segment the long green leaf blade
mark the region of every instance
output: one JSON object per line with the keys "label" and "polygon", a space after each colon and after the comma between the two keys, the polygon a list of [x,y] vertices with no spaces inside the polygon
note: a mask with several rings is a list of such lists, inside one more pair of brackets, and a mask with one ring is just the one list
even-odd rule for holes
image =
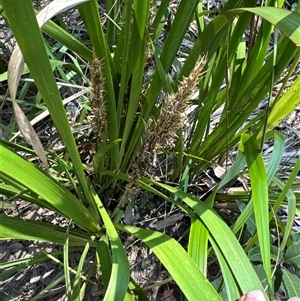
{"label": "long green leaf blade", "polygon": [[[76,174],[83,190],[82,198],[85,198],[93,209],[93,204],[91,196],[76,145],[67,116],[63,105],[51,67],[47,54],[44,43],[32,4],[31,0],[25,0],[21,2],[16,0],[3,0],[3,6],[9,20],[14,34],[33,78],[47,106],[53,121],[67,148],[73,163]],[[48,17],[46,9],[42,16]],[[64,3],[68,8],[70,3]],[[37,65],[37,58],[40,60]],[[90,212],[97,212],[95,209]]]}
{"label": "long green leaf blade", "polygon": [[97,204],[99,212],[103,220],[107,233],[111,248],[112,254],[112,266],[111,271],[110,278],[105,296],[104,301],[124,300],[127,290],[129,283],[130,274],[129,269],[129,262],[122,243],[118,234],[109,216],[97,194],[94,191],[94,197]]}
{"label": "long green leaf blade", "polygon": [[[2,214],[0,222],[0,240],[16,239],[31,240],[43,241],[48,242],[55,242],[60,244],[64,244],[66,237],[65,229],[43,222],[32,220],[23,219],[15,217],[9,217]],[[75,246],[84,246],[89,238],[85,232],[80,232],[71,230],[69,234],[69,241],[70,245]]]}
{"label": "long green leaf blade", "polygon": [[268,282],[272,289],[271,269],[270,246],[269,212],[268,189],[267,173],[266,172],[262,156],[259,149],[255,135],[246,134],[242,134],[242,141],[244,149],[244,152],[249,170],[250,177],[251,183],[251,187],[254,209],[255,217],[257,228],[259,241],[259,245],[261,250],[263,263]]}
{"label": "long green leaf blade", "polygon": [[76,224],[85,229],[92,231],[97,231],[98,227],[95,222],[88,209],[69,191],[62,185],[57,182],[51,177],[41,171],[32,164],[0,144],[0,178],[11,182],[7,184],[18,187],[19,183],[20,184],[34,194],[35,198],[39,198],[42,205],[44,202],[44,207],[54,208],[63,215],[68,218],[73,220]]}
{"label": "long green leaf blade", "polygon": [[126,226],[118,224],[114,226],[118,229],[127,232],[135,236],[144,242],[155,254],[168,270],[187,298],[189,300],[222,300],[213,288],[208,281],[200,271],[194,262],[181,246],[175,240],[168,236],[159,232],[150,230],[143,229],[131,226]]}
{"label": "long green leaf blade", "polygon": [[[203,224],[206,226],[211,236],[218,245],[232,272],[243,293],[246,293],[252,290],[259,290],[263,291],[263,288],[244,251],[234,235],[229,228],[214,212],[208,205],[198,200],[199,199],[168,185],[152,181],[153,184],[163,188],[179,197],[188,205],[195,210]],[[240,296],[236,296],[237,299]]]}
{"label": "long green leaf blade", "polygon": [[275,26],[289,38],[298,46],[300,46],[300,29],[299,22],[300,16],[298,13],[275,7],[256,7],[254,8],[245,8],[230,10],[233,11],[246,11],[254,13],[259,15],[271,23]]}

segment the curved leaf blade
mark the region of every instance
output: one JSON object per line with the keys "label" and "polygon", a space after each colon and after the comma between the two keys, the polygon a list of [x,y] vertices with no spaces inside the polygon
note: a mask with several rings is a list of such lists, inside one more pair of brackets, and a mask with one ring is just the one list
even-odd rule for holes
{"label": "curved leaf blade", "polygon": [[[61,244],[64,244],[66,239],[66,229],[43,222],[32,220],[24,219],[16,217],[11,217],[2,215],[0,221],[0,240],[14,239],[35,240],[47,242],[53,242]],[[87,242],[90,237],[83,232],[81,232],[70,230],[69,237],[69,241],[70,245],[77,246],[84,246]]]}
{"label": "curved leaf blade", "polygon": [[[42,35],[39,28],[55,13],[62,11],[71,4],[75,5],[84,1],[76,0],[67,2],[58,0],[51,3],[52,8],[56,3],[62,5],[57,9],[52,9],[47,13],[48,6],[36,17],[31,1],[25,0],[21,2],[14,0],[10,1],[4,0],[3,5],[5,11],[16,39],[33,78],[49,110],[52,119],[62,139],[66,146],[74,165],[74,169],[83,191],[80,197],[90,204],[91,214],[96,214],[97,211],[92,200],[91,194],[88,188],[87,180],[85,176],[75,141],[57,86],[45,47]],[[93,218],[98,220],[98,215]],[[40,62],[37,64],[37,56]],[[20,71],[16,70],[17,74]],[[20,64],[21,68],[24,66]],[[37,20],[39,18],[39,24]]]}
{"label": "curved leaf blade", "polygon": [[[206,204],[198,200],[199,199],[168,185],[157,182],[151,181],[154,184],[174,194],[180,198],[197,213],[200,219],[209,231],[210,235],[218,245],[232,272],[243,293],[246,293],[252,290],[259,290],[264,291],[264,290],[257,276],[244,251],[236,238],[224,221],[220,219],[212,209]],[[237,299],[240,296],[236,296]]]}
{"label": "curved leaf blade", "polygon": [[130,273],[129,264],[127,256],[122,243],[118,234],[107,212],[98,196],[95,191],[93,191],[95,202],[97,203],[99,212],[103,220],[104,224],[106,228],[108,238],[110,243],[112,255],[112,264],[110,277],[107,289],[105,296],[103,300],[106,301],[124,300],[126,295],[129,283]]}
{"label": "curved leaf blade", "polygon": [[254,13],[260,16],[265,19],[276,27],[289,38],[292,42],[296,44],[296,46],[300,46],[300,28],[299,24],[300,16],[298,13],[275,7],[256,7],[252,8],[244,8],[231,10],[230,12],[242,12],[246,11]]}
{"label": "curved leaf blade", "polygon": [[264,164],[263,159],[258,146],[256,138],[254,135],[246,134],[242,134],[242,141],[245,155],[249,171],[250,177],[255,217],[257,228],[259,243],[262,255],[263,264],[265,271],[270,287],[272,287],[271,267],[270,248],[271,243],[270,242],[269,215],[269,207],[268,186],[267,175]]}
{"label": "curved leaf blade", "polygon": [[41,171],[32,164],[2,145],[0,145],[0,177],[13,186],[19,187],[20,184],[34,194],[33,198],[39,198],[39,202],[44,204],[45,207],[49,207],[51,209],[55,208],[60,213],[66,217],[73,220],[79,226],[92,232],[99,231],[99,229],[89,211],[72,193],[49,176]]}
{"label": "curved leaf blade", "polygon": [[116,228],[131,234],[143,241],[155,254],[167,269],[170,273],[185,295],[188,300],[222,300],[209,282],[200,271],[194,262],[180,244],[170,237],[162,233],[156,231],[144,229],[132,226],[126,226],[119,224],[115,224]]}

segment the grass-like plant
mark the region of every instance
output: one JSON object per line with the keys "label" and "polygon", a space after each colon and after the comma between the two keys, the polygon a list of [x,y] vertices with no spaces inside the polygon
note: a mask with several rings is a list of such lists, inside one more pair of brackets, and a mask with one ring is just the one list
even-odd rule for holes
{"label": "grass-like plant", "polygon": [[[227,1],[223,9],[207,25],[204,18],[207,13],[199,1],[189,0],[178,1],[175,13],[168,6],[171,1],[149,1],[129,0],[125,2],[107,0],[104,23],[96,0],[53,1],[36,16],[31,0],[2,0],[3,14],[7,19],[18,44],[9,62],[8,71],[0,79],[8,78],[10,93],[20,131],[44,164],[45,170],[23,158],[17,152],[21,146],[0,140],[0,194],[11,197],[15,196],[54,211],[70,220],[77,227],[65,229],[47,223],[0,215],[0,239],[21,239],[54,242],[63,245],[66,290],[69,300],[82,300],[86,283],[91,275],[86,278],[82,270],[88,250],[96,250],[96,268],[101,272],[99,278],[105,290],[104,300],[134,300],[134,296],[147,301],[146,295],[130,276],[130,267],[119,233],[129,233],[144,242],[158,257],[188,300],[222,300],[220,290],[226,292],[227,300],[234,300],[250,290],[258,289],[265,292],[266,298],[274,298],[271,252],[270,220],[280,206],[289,206],[289,223],[281,229],[284,236],[281,252],[291,245],[290,235],[297,204],[294,194],[289,190],[300,167],[298,161],[286,185],[274,177],[282,155],[284,142],[282,136],[272,129],[299,104],[299,77],[286,91],[285,86],[298,61],[300,40],[299,14],[282,9],[283,1],[267,1],[264,7],[256,7],[256,1]],[[91,122],[97,150],[92,159],[93,166],[88,170],[81,160],[78,149],[79,142],[75,140],[53,71],[62,67],[66,64],[53,56],[50,61],[42,32],[67,48],[68,53],[89,65],[88,80],[75,61],[64,66],[73,70],[85,82],[89,81],[89,104],[93,118]],[[121,209],[137,190],[151,192],[179,207],[192,220],[187,251],[172,238],[162,233],[119,223],[114,218],[122,213]],[[58,158],[51,150],[44,150],[37,136],[16,101],[20,76],[25,72],[31,75],[70,158],[70,163]],[[242,212],[230,228],[213,208],[217,190],[239,175],[247,165],[252,189],[245,207],[240,206]],[[222,180],[205,202],[188,193],[188,184],[198,181],[198,175],[218,159],[241,142],[235,161]],[[66,31],[64,27],[52,22],[51,18],[77,5],[89,39],[89,47]],[[170,167],[164,179],[181,184],[175,187],[155,180],[153,171],[161,154],[171,157]],[[217,257],[222,273],[223,286],[215,287],[207,280],[207,262],[212,253]],[[197,24],[198,34],[185,60],[176,57],[192,21]],[[262,283],[246,254],[259,246],[265,279]],[[68,252],[76,247],[82,248],[82,256],[72,282],[68,263]],[[255,215],[256,227],[244,251],[238,238],[242,230]],[[24,266],[36,263],[37,258],[1,264],[3,277]],[[263,142],[272,136],[275,142],[273,154],[266,170],[261,152]],[[68,180],[67,186],[56,178],[54,172],[56,166],[62,166]],[[253,119],[248,118],[268,94],[267,108]],[[281,88],[273,99],[273,86],[287,68],[288,72]],[[271,199],[268,189],[272,180],[283,193]],[[210,129],[211,117],[219,110],[220,118],[216,128]],[[112,209],[109,201],[117,198],[118,204]],[[268,49],[274,32],[274,48]],[[245,32],[249,25],[250,36],[246,41]],[[165,26],[168,18],[172,19],[170,26]],[[292,201],[286,202],[288,192]],[[199,97],[192,96],[199,89]],[[282,32],[279,39],[277,29]]]}

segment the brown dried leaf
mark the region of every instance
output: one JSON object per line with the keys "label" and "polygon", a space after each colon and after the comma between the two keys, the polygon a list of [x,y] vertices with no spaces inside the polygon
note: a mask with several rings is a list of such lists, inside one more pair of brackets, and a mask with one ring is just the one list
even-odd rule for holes
{"label": "brown dried leaf", "polygon": [[173,225],[184,217],[184,214],[179,213],[170,216],[163,220],[157,222],[156,225],[156,230],[161,230],[169,226]]}
{"label": "brown dried leaf", "polygon": [[24,66],[24,62],[23,57],[20,50],[17,45],[14,50],[8,66],[8,79],[9,89],[13,104],[13,107],[17,123],[19,129],[23,135],[26,142],[32,146],[35,152],[45,166],[48,171],[49,168],[45,152],[38,136],[28,120],[26,116],[16,101],[16,96],[19,82]]}
{"label": "brown dried leaf", "polygon": [[219,179],[223,179],[223,177],[224,177],[226,173],[226,169],[220,166],[215,166],[213,169],[215,176],[219,178]]}
{"label": "brown dried leaf", "polygon": [[[65,105],[74,100],[87,93],[91,91],[91,88],[85,86],[83,90],[78,92],[63,100],[63,104]],[[48,110],[45,110],[30,121],[30,124],[33,126],[51,114],[49,112]],[[9,140],[12,141],[15,139],[19,136],[21,132],[19,131]]]}
{"label": "brown dried leaf", "polygon": [[89,1],[90,0],[67,0],[69,1],[63,0],[54,0],[48,5],[38,13],[37,18],[39,26],[40,27],[42,27],[45,23],[56,15],[65,11],[75,6]]}
{"label": "brown dried leaf", "polygon": [[[10,59],[8,69],[8,77],[9,89],[18,126],[19,129],[27,143],[31,145],[38,156],[48,170],[48,165],[46,156],[43,147],[39,138],[25,115],[19,106],[16,101],[16,97],[18,86],[24,66],[24,60],[21,52],[17,44]],[[67,1],[63,0],[55,0],[47,6],[38,14],[37,18],[39,26],[41,27],[49,20],[55,15],[71,8],[76,5],[89,1],[87,0],[71,0]]]}

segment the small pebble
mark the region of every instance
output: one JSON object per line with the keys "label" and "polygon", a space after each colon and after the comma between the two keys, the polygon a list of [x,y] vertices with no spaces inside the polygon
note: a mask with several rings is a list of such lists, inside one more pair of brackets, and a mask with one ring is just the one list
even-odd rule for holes
{"label": "small pebble", "polygon": [[12,255],[13,254],[14,254],[21,250],[23,247],[23,245],[21,243],[17,242],[15,243],[14,243],[8,246],[8,248]]}

